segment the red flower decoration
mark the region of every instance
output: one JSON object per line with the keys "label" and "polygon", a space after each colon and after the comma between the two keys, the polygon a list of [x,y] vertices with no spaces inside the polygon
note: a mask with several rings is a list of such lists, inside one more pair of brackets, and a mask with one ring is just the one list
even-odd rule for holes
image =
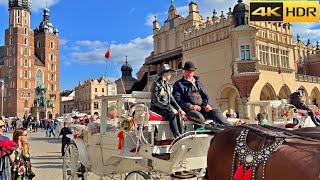
{"label": "red flower decoration", "polygon": [[18,171],[18,175],[23,175],[25,172],[25,167],[23,166],[21,166]]}

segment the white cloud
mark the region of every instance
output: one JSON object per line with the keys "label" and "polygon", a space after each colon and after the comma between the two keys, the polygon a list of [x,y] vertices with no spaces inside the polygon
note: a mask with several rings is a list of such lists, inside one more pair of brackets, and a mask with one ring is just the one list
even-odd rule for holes
{"label": "white cloud", "polygon": [[148,16],[144,19],[146,20],[144,25],[149,26],[153,26],[153,23],[155,14],[151,14],[147,15]]}
{"label": "white cloud", "polygon": [[[136,69],[140,67],[144,63],[145,59],[150,53],[153,49],[153,38],[151,35],[144,38],[138,38],[134,39],[127,43],[113,43],[109,46],[111,46],[111,61],[117,61],[119,66],[120,66],[119,62],[123,62],[125,60],[125,56],[128,56],[128,60],[131,65]],[[92,41],[87,40],[83,41],[78,41],[75,43],[79,49],[75,49],[71,54],[72,58],[76,60],[77,62],[82,63],[101,63],[105,62],[104,56],[108,48],[109,44],[105,42],[97,41]]]}
{"label": "white cloud", "polygon": [[320,29],[314,29],[313,27],[319,23],[293,23],[293,26],[292,31],[294,39],[296,40],[296,36],[298,33],[301,39],[302,40],[306,42],[308,38],[314,43],[318,40],[320,40]]}
{"label": "white cloud", "polygon": [[[32,11],[37,11],[46,7],[46,4],[47,2],[47,6],[50,7],[57,3],[58,3],[59,0],[44,0],[46,1],[42,0],[32,0]],[[0,5],[4,5],[8,6],[8,0],[0,0]]]}

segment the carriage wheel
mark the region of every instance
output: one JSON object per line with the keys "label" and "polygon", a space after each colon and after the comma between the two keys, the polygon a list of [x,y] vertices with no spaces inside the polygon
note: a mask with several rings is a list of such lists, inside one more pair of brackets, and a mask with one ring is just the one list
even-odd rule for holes
{"label": "carriage wheel", "polygon": [[130,172],[125,178],[125,180],[151,180],[151,177],[149,175],[142,171],[132,171],[134,172]]}
{"label": "carriage wheel", "polygon": [[78,150],[75,144],[71,144],[66,147],[63,162],[63,180],[80,180],[78,179],[86,180],[87,178],[86,174],[83,171],[84,166],[81,164]]}

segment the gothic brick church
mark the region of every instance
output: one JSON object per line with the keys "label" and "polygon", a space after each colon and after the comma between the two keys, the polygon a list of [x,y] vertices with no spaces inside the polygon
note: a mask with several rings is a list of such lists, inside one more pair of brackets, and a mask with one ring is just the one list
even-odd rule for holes
{"label": "gothic brick church", "polygon": [[59,32],[50,21],[50,12],[48,8],[43,9],[43,19],[38,26],[33,31],[31,25],[31,0],[9,0],[9,25],[5,31],[5,42],[4,46],[0,46],[0,76],[4,83],[2,95],[0,101],[1,115],[11,117],[16,116],[21,117],[25,114],[32,113],[33,109],[39,109],[39,103],[36,102],[39,100],[39,94],[36,94],[36,90],[42,90],[42,96],[41,100],[45,102],[40,106],[44,106],[38,113],[38,118],[46,118],[52,115],[54,116],[60,113],[60,93],[59,70]]}

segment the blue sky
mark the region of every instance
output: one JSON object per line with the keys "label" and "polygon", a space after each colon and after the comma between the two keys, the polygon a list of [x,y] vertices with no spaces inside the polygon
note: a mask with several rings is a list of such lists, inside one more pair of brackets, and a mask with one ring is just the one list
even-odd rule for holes
{"label": "blue sky", "polygon": [[[33,0],[32,19],[32,29],[38,26],[42,19],[42,9],[47,1],[51,14],[51,20],[55,27],[59,28],[61,41],[60,58],[61,90],[69,89],[73,89],[79,82],[93,77],[97,77],[105,74],[105,62],[103,56],[109,44],[111,44],[113,58],[107,63],[107,75],[112,77],[119,78],[120,74],[120,68],[127,55],[129,63],[134,67],[134,75],[144,62],[144,58],[149,55],[153,48],[152,29],[152,22],[154,14],[158,14],[161,24],[166,19],[168,7],[170,6],[170,0],[138,0],[134,1],[128,0],[79,0],[75,1],[71,0]],[[223,9],[225,12],[236,4],[236,0],[195,0],[199,5],[200,11],[203,17],[211,16],[214,8],[220,13]],[[298,31],[303,38],[310,37],[314,43],[320,36],[320,25],[308,23],[295,26],[295,35]],[[8,11],[7,0],[0,0],[0,46],[3,45],[4,37],[4,31],[8,26]],[[188,8],[187,6],[190,0],[175,0],[175,4],[180,14],[186,15]]]}

